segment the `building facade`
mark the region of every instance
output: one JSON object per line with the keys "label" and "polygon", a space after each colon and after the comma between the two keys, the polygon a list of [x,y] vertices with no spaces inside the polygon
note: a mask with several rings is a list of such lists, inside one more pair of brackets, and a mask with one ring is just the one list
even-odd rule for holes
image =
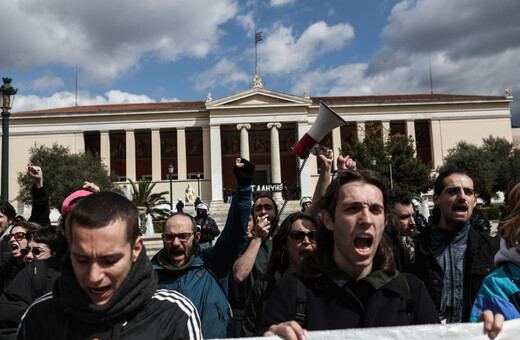
{"label": "building facade", "polygon": [[[432,161],[434,167],[441,165],[449,150],[462,140],[479,145],[490,135],[512,141],[510,105],[513,99],[509,92],[504,96],[484,96],[428,94],[367,96],[311,97],[306,90],[303,97],[265,89],[257,82],[252,89],[213,100],[209,92],[205,101],[175,102],[92,106],[83,106],[13,113],[10,120],[9,187],[9,200],[20,209],[24,206],[15,199],[18,194],[17,174],[26,170],[30,148],[36,144],[50,146],[55,143],[69,147],[72,152],[88,151],[99,154],[109,169],[115,173],[123,185],[129,179],[149,178],[157,183],[156,191],[169,191],[168,165],[173,164],[173,190],[174,202],[184,198],[189,185],[204,201],[218,202],[223,200],[226,190],[234,188],[235,182],[232,170],[235,158],[241,156],[254,162],[258,168],[255,183],[260,191],[263,184],[279,184],[290,188],[296,182],[300,196],[311,196],[318,176],[317,160],[312,155],[298,177],[298,170],[302,162],[290,149],[305,134],[316,120],[320,101],[324,102],[349,124],[332,130],[321,142],[337,151],[345,144],[369,135],[390,136],[411,136],[415,142],[417,155],[426,163]],[[274,197],[281,200],[281,192],[274,192]]]}

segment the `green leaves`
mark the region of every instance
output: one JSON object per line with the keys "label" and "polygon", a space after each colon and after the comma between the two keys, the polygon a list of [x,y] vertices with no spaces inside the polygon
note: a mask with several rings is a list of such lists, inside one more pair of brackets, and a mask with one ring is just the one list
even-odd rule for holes
{"label": "green leaves", "polygon": [[[122,192],[120,188],[115,186],[116,176],[110,173],[99,157],[87,152],[76,154],[71,153],[69,149],[61,145],[55,144],[51,147],[36,144],[30,150],[30,163],[42,167],[44,185],[49,196],[50,207],[59,209],[64,199],[73,192],[81,189],[85,181],[92,182],[99,186],[100,190],[105,191],[109,191]],[[31,176],[26,172],[18,173],[18,182],[20,187],[17,199],[29,204],[31,203],[31,188],[34,182]]]}

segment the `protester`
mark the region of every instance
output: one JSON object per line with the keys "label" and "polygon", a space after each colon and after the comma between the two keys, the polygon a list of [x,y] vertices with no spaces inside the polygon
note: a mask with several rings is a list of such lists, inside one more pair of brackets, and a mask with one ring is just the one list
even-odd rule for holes
{"label": "protester", "polygon": [[433,199],[435,206],[432,217],[428,226],[422,233],[414,236],[416,254],[415,263],[405,270],[415,274],[424,281],[439,313],[440,318],[448,323],[469,321],[471,309],[483,280],[496,267],[493,259],[499,248],[498,240],[475,231],[470,225],[470,218],[476,203],[476,198],[473,179],[462,169],[442,172],[435,181]]}
{"label": "protester", "polygon": [[0,261],[0,265],[6,264],[11,255],[11,249],[9,245],[7,240],[4,240],[3,236],[9,233],[9,227],[13,221],[16,216],[16,212],[13,206],[9,202],[4,200],[0,200]]}
{"label": "protester", "polygon": [[58,228],[54,226],[49,226],[30,230],[26,235],[28,246],[19,251],[25,256],[27,265],[16,276],[0,298],[0,335],[5,336],[11,335],[13,338],[23,315],[32,302],[44,294],[51,291],[55,281],[60,275],[58,262],[54,255],[63,238]]}
{"label": "protester", "polygon": [[100,192],[82,198],[74,207],[67,218],[67,234],[70,245],[70,254],[52,291],[34,302],[23,317],[17,335],[18,339],[41,339],[103,338],[122,339],[126,338],[181,339],[201,339],[200,322],[196,309],[190,301],[177,292],[157,289],[156,274],[143,246],[143,240],[140,236],[138,210],[128,199],[116,193]]}
{"label": "protester", "polygon": [[303,260],[297,275],[286,275],[278,281],[268,302],[260,330],[264,332],[269,328],[265,335],[277,335],[288,338],[295,338],[302,335],[305,330],[319,330],[364,327],[393,326],[414,324],[435,323],[439,322],[435,308],[422,282],[412,275],[399,273],[395,268],[391,250],[383,238],[383,234],[388,214],[388,194],[383,178],[374,171],[344,171],[333,181],[320,201],[321,213],[324,226],[318,229],[316,251]]}
{"label": "protester", "polygon": [[475,322],[484,310],[488,309],[496,313],[502,314],[506,320],[515,319],[520,318],[520,184],[517,184],[510,192],[508,198],[511,213],[498,230],[498,235],[501,237],[500,242],[500,249],[494,258],[495,264],[498,268],[485,278],[483,282],[473,307],[470,321]]}
{"label": "protester", "polygon": [[241,332],[241,336],[253,336],[256,332],[262,317],[265,306],[275,284],[283,275],[296,272],[297,268],[304,256],[314,251],[316,243],[315,235],[318,222],[314,217],[301,212],[297,212],[287,216],[280,226],[273,238],[272,252],[265,267],[265,274],[260,277],[255,283],[249,296],[247,301],[244,316],[244,321]]}
{"label": "protester", "polygon": [[199,246],[204,247],[210,245],[212,245],[214,238],[220,234],[217,224],[213,218],[208,215],[209,209],[208,204],[202,202],[196,205],[196,212],[195,221],[200,231],[200,235]]}
{"label": "protester", "polygon": [[0,266],[0,296],[21,269],[25,268],[25,255],[21,252],[28,246],[27,233],[32,230],[41,227],[33,222],[18,222],[13,225],[10,233],[4,236],[3,238],[8,244],[11,250],[11,256],[5,264]]}
{"label": "protester", "polygon": [[160,287],[180,292],[191,300],[199,312],[201,319],[204,338],[220,338],[234,336],[232,314],[227,299],[227,278],[245,242],[249,215],[251,210],[251,184],[255,171],[255,165],[244,159],[237,158],[233,171],[237,180],[237,189],[229,210],[225,227],[214,245],[201,249],[198,244],[200,237],[195,220],[189,215],[182,213],[176,213],[169,217],[165,224],[164,232],[162,236],[164,248],[156,254],[152,260],[158,275]]}

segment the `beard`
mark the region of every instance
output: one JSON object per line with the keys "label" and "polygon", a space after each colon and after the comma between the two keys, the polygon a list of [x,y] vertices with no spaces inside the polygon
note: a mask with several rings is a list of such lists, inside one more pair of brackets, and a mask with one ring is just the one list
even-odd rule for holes
{"label": "beard", "polygon": [[[185,256],[183,261],[177,263],[172,261],[172,266],[176,268],[180,268],[186,265],[191,260],[195,253],[196,247],[196,242],[195,237],[194,237],[191,243],[192,244],[189,244],[183,245],[183,251]],[[174,254],[176,250],[172,249],[172,254]]]}

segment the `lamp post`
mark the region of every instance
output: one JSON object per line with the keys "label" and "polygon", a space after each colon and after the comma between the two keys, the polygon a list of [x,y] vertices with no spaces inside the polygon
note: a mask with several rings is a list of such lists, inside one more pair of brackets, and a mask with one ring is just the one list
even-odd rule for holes
{"label": "lamp post", "polygon": [[375,157],[374,156],[371,158],[371,162],[373,169],[373,171],[376,171],[376,162],[377,162]]}
{"label": "lamp post", "polygon": [[[8,182],[9,160],[9,120],[10,114],[9,110],[12,106],[12,102],[14,102],[14,96],[17,92],[17,89],[14,89],[10,84],[12,80],[11,78],[2,78],[4,84],[0,87],[0,91],[2,98],[2,110],[1,114],[2,118],[2,162],[1,169],[2,173],[1,178],[1,199],[8,201]],[[11,102],[11,96],[13,96],[13,100]]]}
{"label": "lamp post", "polygon": [[198,186],[198,197],[200,197],[200,181],[201,173],[199,172],[197,172]]}
{"label": "lamp post", "polygon": [[173,199],[172,182],[172,176],[174,169],[174,167],[172,163],[170,163],[168,167],[169,178],[170,182],[170,210],[173,211]]}
{"label": "lamp post", "polygon": [[393,179],[392,162],[392,155],[389,155],[389,162],[390,178],[390,184],[392,190],[393,188]]}

